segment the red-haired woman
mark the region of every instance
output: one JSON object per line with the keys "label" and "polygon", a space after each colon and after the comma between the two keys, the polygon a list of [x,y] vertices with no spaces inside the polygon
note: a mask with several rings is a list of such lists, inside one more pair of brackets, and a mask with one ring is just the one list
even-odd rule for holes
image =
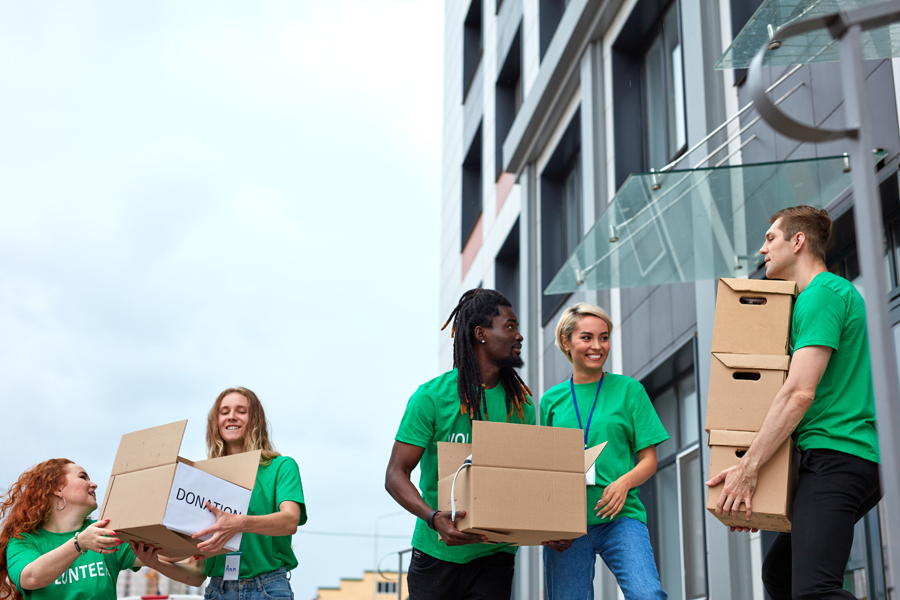
{"label": "red-haired woman", "polygon": [[[208,415],[207,442],[209,459],[261,449],[262,455],[247,514],[240,515],[224,512],[207,503],[207,508],[217,515],[216,525],[193,535],[194,539],[212,535],[196,547],[202,554],[211,554],[220,551],[231,537],[242,531],[240,554],[214,556],[205,560],[204,573],[211,578],[206,591],[206,598],[254,600],[293,596],[286,573],[299,565],[291,547],[291,537],[307,519],[299,468],[294,460],[275,451],[269,439],[268,425],[263,408],[256,394],[246,387],[228,388],[219,395]],[[225,577],[226,562],[232,575]]]}
{"label": "red-haired woman", "polygon": [[[145,564],[136,559],[133,549],[119,540],[115,531],[104,528],[108,521],[96,522],[87,518],[97,506],[95,493],[97,485],[91,482],[85,470],[70,460],[59,458],[43,462],[25,472],[0,499],[0,520],[4,521],[0,535],[0,597],[21,600],[25,596],[35,600],[50,599],[116,599],[116,577],[124,568],[136,570]],[[159,560],[152,550],[140,548],[138,552],[149,566],[173,579],[197,586],[206,578],[200,572]]]}

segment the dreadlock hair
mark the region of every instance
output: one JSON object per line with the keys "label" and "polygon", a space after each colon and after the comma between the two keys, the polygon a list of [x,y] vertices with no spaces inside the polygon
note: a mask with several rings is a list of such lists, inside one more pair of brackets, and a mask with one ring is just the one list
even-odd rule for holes
{"label": "dreadlock hair", "polygon": [[[453,340],[453,367],[458,369],[458,391],[460,399],[460,410],[462,414],[468,414],[471,420],[484,420],[488,419],[485,391],[480,368],[474,348],[476,327],[492,328],[493,318],[499,315],[501,306],[511,307],[509,300],[498,291],[487,289],[477,288],[465,292],[441,329],[443,331],[452,320],[451,336]],[[505,366],[500,368],[500,378],[506,394],[507,423],[515,410],[524,423],[523,405],[530,404],[530,390],[513,367]]]}

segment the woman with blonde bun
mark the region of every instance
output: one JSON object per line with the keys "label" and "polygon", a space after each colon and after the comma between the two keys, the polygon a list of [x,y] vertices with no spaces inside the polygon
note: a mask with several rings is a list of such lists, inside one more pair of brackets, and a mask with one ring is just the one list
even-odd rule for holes
{"label": "woman with blonde bun", "polygon": [[540,401],[541,425],[583,429],[585,448],[608,442],[606,449],[588,474],[587,501],[587,534],[573,541],[571,547],[563,552],[544,551],[545,583],[548,600],[592,599],[595,555],[599,554],[616,578],[626,600],[664,600],[668,597],[661,587],[646,524],[646,512],[638,497],[639,487],[657,471],[656,445],[669,438],[643,386],[635,379],[607,372],[605,368],[611,349],[612,320],[602,308],[584,303],[579,303],[563,311],[556,330],[556,344],[573,366],[573,376],[546,391]]}

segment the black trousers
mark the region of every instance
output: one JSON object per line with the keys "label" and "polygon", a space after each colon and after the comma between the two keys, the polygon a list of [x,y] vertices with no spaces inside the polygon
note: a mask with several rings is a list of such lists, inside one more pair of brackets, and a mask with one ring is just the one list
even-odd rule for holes
{"label": "black trousers", "polygon": [[408,574],[409,600],[508,600],[511,595],[515,558],[513,554],[502,551],[461,564],[440,560],[414,548]]}
{"label": "black trousers", "polygon": [[855,523],[877,504],[881,497],[877,463],[838,451],[818,449],[810,449],[802,453],[798,485],[793,505],[792,533],[779,533],[764,559],[762,577],[766,590],[773,600],[840,599],[855,599],[852,594],[842,589],[844,573],[852,546]]}

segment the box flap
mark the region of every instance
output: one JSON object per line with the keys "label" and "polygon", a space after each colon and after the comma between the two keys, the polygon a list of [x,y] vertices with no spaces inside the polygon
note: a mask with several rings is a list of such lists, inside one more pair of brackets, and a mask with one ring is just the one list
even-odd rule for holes
{"label": "box flap", "polygon": [[584,450],[584,472],[587,473],[595,463],[597,459],[606,446],[608,442],[605,442],[601,444]]}
{"label": "box flap", "polygon": [[191,466],[207,473],[251,491],[254,486],[261,457],[261,450],[245,452],[239,454],[194,462]]}
{"label": "box flap", "polygon": [[789,370],[790,360],[790,356],[786,355],[758,355],[742,354],[720,353],[713,353],[713,356],[729,368],[734,369],[780,370],[785,371]]}
{"label": "box flap", "polygon": [[709,432],[709,446],[724,446],[749,447],[758,432],[735,431],[725,430],[713,430]]}
{"label": "box flap", "polygon": [[445,442],[437,442],[438,456],[438,480],[454,474],[459,467],[472,452],[472,444]]}
{"label": "box flap", "polygon": [[723,278],[719,280],[736,292],[754,292],[785,294],[797,296],[799,292],[796,282],[790,281],[749,279]]}
{"label": "box flap", "polygon": [[113,476],[174,463],[178,461],[178,453],[187,424],[187,420],[137,431],[123,435],[118,449],[112,470]]}
{"label": "box flap", "polygon": [[584,444],[582,431],[578,429],[479,421],[473,421],[472,426],[472,453],[474,465],[489,467],[524,469],[578,473],[583,473],[584,461]]}

